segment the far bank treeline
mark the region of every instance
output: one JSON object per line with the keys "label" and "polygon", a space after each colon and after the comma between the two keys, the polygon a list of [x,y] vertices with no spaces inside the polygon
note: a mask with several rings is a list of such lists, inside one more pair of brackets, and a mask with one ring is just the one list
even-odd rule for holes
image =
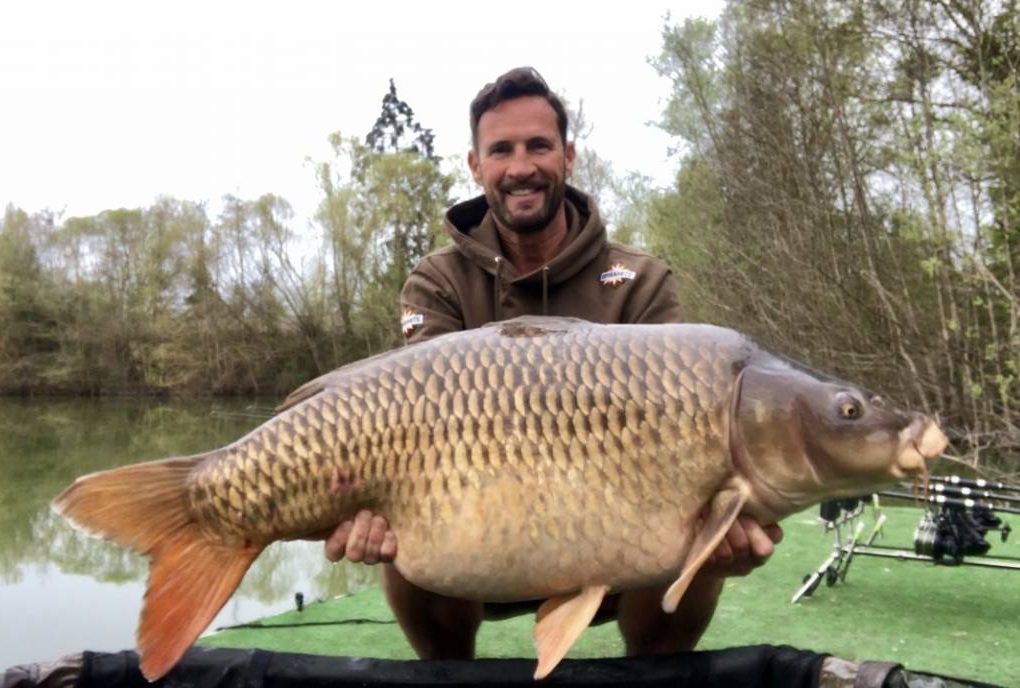
{"label": "far bank treeline", "polygon": [[438,244],[454,178],[442,172],[432,144],[432,133],[419,125],[391,82],[378,121],[364,140],[331,135],[334,159],[314,164],[321,199],[311,230],[296,227],[288,201],[270,193],[253,200],[225,197],[218,217],[210,217],[203,204],[163,197],[148,208],[106,210],[93,217],[74,217],[58,222],[47,212],[31,215],[8,206],[0,233],[0,391],[8,393],[147,394],[153,393],[279,395],[323,371],[396,345],[400,335],[396,301],[401,285],[419,258]]}
{"label": "far bank treeline", "polygon": [[[642,246],[670,261],[680,281],[690,320],[730,325],[758,337],[778,351],[870,386],[943,417],[961,448],[981,463],[986,453],[1015,468],[1020,442],[1020,277],[1020,13],[1016,0],[730,1],[719,20],[666,24],[654,66],[673,86],[660,125],[678,138],[678,175],[671,189],[652,190],[640,175],[618,176],[589,151],[578,166],[575,183],[599,195],[619,239]],[[312,233],[294,226],[286,200],[269,194],[254,200],[227,198],[218,218],[186,200],[164,199],[145,209],[105,211],[94,217],[64,219],[7,208],[0,234],[0,390],[8,392],[282,394],[321,371],[400,344],[396,298],[404,277],[422,255],[443,241],[442,218],[455,182],[433,154],[431,133],[419,125],[391,86],[375,128],[365,141],[333,137],[336,159],[317,165],[321,202]]]}

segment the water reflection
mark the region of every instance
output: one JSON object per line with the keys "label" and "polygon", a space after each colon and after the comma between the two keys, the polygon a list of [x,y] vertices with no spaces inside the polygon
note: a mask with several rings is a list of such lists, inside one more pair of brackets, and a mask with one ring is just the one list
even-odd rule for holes
{"label": "water reflection", "polygon": [[[267,403],[256,409],[246,401],[173,402],[163,403],[146,400],[40,400],[0,399],[0,620],[0,670],[12,664],[49,659],[82,649],[117,650],[132,646],[147,570],[146,560],[114,545],[78,532],[49,510],[49,501],[81,474],[150,459],[189,455],[220,446],[239,437],[264,420]],[[330,565],[322,556],[320,542],[275,543],[262,554],[211,628],[244,622],[293,607],[294,592],[301,591],[307,600],[331,597],[375,582],[374,571],[365,567]]]}

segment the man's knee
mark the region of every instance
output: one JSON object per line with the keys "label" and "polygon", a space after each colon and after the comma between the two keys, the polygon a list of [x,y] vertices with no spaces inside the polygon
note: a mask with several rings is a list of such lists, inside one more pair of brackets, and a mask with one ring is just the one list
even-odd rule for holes
{"label": "man's knee", "polygon": [[482,620],[482,605],[478,602],[442,596],[423,589],[409,582],[391,565],[385,565],[382,578],[385,594],[397,620],[413,648],[422,659],[470,659],[474,657],[475,636]]}
{"label": "man's knee", "polygon": [[618,610],[618,622],[629,656],[664,654],[693,650],[710,622],[715,610],[721,590],[721,580],[698,577],[684,596],[676,612],[669,614],[662,610],[661,603],[666,587],[627,591],[621,595]]}

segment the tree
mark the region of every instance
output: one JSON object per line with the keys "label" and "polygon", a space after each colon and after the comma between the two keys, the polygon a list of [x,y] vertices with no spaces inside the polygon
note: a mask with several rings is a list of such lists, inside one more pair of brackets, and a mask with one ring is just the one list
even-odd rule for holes
{"label": "tree", "polygon": [[445,239],[442,220],[454,182],[453,176],[444,172],[433,150],[433,134],[415,120],[412,108],[399,98],[392,79],[380,114],[364,142],[335,133],[329,138],[334,151],[333,160],[316,164],[316,174],[322,195],[316,219],[322,231],[325,260],[322,276],[325,299],[335,305],[335,319],[330,330],[335,362],[343,362],[391,347],[399,342],[397,303],[401,286],[418,261]]}
{"label": "tree", "polygon": [[389,90],[383,98],[381,112],[372,128],[366,137],[366,144],[371,151],[381,154],[390,153],[408,153],[435,163],[440,161],[435,155],[433,146],[434,136],[431,129],[424,128],[415,120],[413,110],[406,102],[398,98],[394,81],[390,79]]}
{"label": "tree", "polygon": [[656,68],[674,84],[662,127],[681,139],[681,165],[675,189],[654,198],[649,206],[649,246],[667,256],[676,269],[694,318],[720,322],[754,333],[785,352],[869,383],[911,403],[944,414],[962,448],[1005,447],[1020,442],[1016,424],[1020,310],[1012,256],[1014,220],[1011,213],[1020,125],[1015,73],[1015,3],[978,0],[835,2],[828,0],[732,0],[718,22],[690,21],[666,28]]}
{"label": "tree", "polygon": [[433,133],[416,122],[411,107],[397,97],[395,84],[391,78],[389,92],[383,97],[381,114],[366,138],[366,146],[354,160],[354,169],[368,199],[370,210],[361,218],[372,227],[373,240],[380,249],[378,278],[384,281],[389,288],[399,290],[407,276],[420,259],[431,250],[442,235],[441,215],[450,202],[449,194],[453,181],[441,172],[438,159],[433,152]]}
{"label": "tree", "polygon": [[53,317],[51,300],[55,291],[43,267],[37,242],[52,232],[53,218],[47,214],[32,216],[13,206],[7,206],[0,229],[0,390],[25,392],[40,383],[45,368],[50,365],[57,346],[57,324]]}

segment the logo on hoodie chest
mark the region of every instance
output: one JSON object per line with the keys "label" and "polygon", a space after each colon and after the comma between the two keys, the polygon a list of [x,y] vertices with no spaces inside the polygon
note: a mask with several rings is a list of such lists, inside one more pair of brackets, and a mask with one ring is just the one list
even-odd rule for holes
{"label": "logo on hoodie chest", "polygon": [[622,263],[614,263],[608,271],[601,273],[600,277],[600,281],[603,285],[610,286],[617,286],[627,281],[634,280],[636,276],[636,272],[627,268]]}
{"label": "logo on hoodie chest", "polygon": [[409,309],[405,309],[402,314],[401,321],[400,320],[402,334],[406,337],[409,337],[417,327],[421,326],[424,322],[424,317],[422,314]]}

